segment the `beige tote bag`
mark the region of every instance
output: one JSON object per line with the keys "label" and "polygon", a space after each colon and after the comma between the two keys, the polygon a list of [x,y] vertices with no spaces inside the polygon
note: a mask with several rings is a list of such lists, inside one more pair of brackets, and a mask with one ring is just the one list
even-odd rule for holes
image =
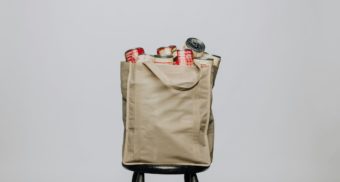
{"label": "beige tote bag", "polygon": [[148,164],[161,165],[184,165],[207,166],[211,164],[212,160],[214,133],[214,121],[211,108],[212,96],[212,89],[218,67],[218,65],[213,66],[212,63],[201,65],[197,59],[192,67],[174,65],[158,64],[151,62],[135,63],[121,62],[121,87],[123,102],[123,121],[124,125],[123,160],[124,165]]}

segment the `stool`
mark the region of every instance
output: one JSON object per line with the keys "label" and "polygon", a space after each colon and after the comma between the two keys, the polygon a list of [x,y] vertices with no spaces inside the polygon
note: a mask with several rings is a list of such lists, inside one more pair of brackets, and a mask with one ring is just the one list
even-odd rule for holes
{"label": "stool", "polygon": [[201,166],[191,166],[171,165],[126,165],[122,164],[125,168],[129,170],[134,172],[133,175],[132,182],[145,182],[145,180],[144,173],[159,174],[184,174],[184,181],[187,182],[198,182],[198,179],[196,173],[198,173],[204,171],[210,167],[208,165],[207,167]]}

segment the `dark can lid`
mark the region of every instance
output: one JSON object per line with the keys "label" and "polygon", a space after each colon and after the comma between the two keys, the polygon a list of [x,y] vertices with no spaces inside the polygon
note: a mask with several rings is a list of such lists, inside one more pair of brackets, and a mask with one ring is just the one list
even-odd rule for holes
{"label": "dark can lid", "polygon": [[185,43],[188,48],[191,49],[196,52],[204,52],[205,50],[205,44],[200,40],[196,38],[190,37],[192,38],[188,38]]}

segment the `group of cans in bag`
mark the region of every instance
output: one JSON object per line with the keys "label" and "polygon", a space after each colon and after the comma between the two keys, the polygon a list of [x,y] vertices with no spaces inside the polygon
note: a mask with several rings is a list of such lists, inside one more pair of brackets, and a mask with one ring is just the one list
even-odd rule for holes
{"label": "group of cans in bag", "polygon": [[125,56],[126,62],[136,63],[139,62],[151,61],[155,63],[164,64],[177,65],[192,66],[194,63],[194,58],[202,63],[211,61],[213,65],[218,64],[222,57],[215,55],[210,54],[205,51],[205,44],[197,38],[188,38],[185,42],[183,49],[177,49],[176,45],[170,45],[165,47],[161,47],[157,49],[157,54],[153,55],[145,54],[144,48],[140,47],[130,49],[125,52]]}

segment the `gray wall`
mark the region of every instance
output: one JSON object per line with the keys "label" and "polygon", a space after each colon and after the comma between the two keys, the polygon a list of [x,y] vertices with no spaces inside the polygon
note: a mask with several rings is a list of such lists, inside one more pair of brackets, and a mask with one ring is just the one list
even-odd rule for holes
{"label": "gray wall", "polygon": [[[208,51],[223,56],[223,62],[216,82],[214,108],[217,123],[214,163],[208,171],[199,175],[201,181],[264,182],[340,182],[340,156],[340,50],[339,1],[295,0],[182,1],[178,0],[169,1],[77,0],[0,0],[0,7],[0,153],[0,182],[88,182],[98,181],[107,182],[130,181],[131,173],[121,167],[122,126],[119,74],[119,64],[126,49],[140,45],[152,54],[159,46],[171,44],[181,45],[188,36],[198,37],[206,43]],[[146,175],[148,181],[182,181],[183,176]]]}

